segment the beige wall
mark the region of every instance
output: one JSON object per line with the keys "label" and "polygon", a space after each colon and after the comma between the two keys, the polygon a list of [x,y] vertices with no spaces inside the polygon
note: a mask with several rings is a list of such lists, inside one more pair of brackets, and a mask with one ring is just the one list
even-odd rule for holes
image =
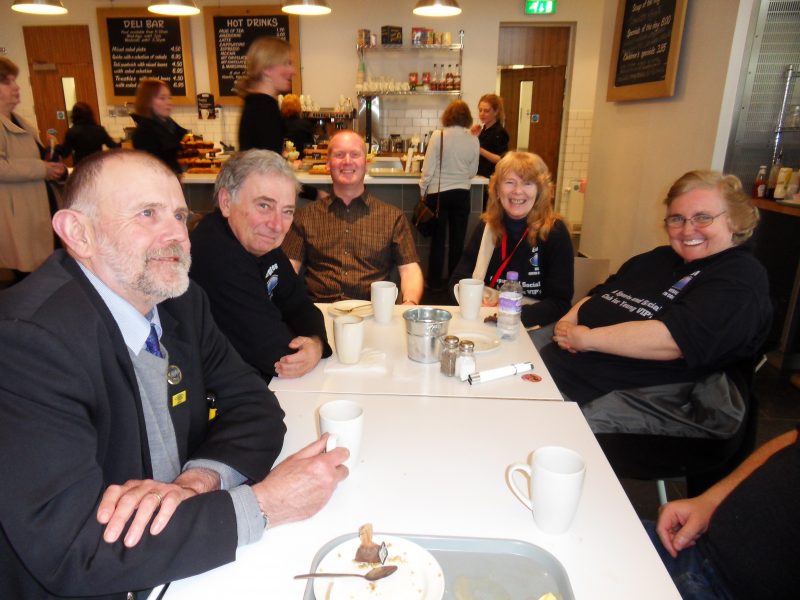
{"label": "beige wall", "polygon": [[683,173],[694,168],[721,168],[730,129],[745,39],[753,4],[753,0],[705,0],[689,3],[675,95],[671,98],[612,103],[605,101],[616,3],[607,1],[603,17],[603,36],[600,46],[600,68],[596,91],[587,188],[580,250],[588,256],[610,258],[613,271],[628,257],[667,242],[662,226],[664,211],[661,201],[672,182]]}

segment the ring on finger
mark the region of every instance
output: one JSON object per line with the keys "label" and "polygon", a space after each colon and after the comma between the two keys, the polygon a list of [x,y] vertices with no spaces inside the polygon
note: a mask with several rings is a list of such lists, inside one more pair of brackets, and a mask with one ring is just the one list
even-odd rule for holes
{"label": "ring on finger", "polygon": [[162,502],[163,498],[161,494],[157,491],[153,490],[148,493],[156,496],[158,502],[158,506],[160,506]]}

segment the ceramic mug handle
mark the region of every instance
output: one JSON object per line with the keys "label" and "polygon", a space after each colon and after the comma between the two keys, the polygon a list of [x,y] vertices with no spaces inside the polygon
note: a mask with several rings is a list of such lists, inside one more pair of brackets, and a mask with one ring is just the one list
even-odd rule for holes
{"label": "ceramic mug handle", "polygon": [[459,286],[459,285],[460,284],[456,283],[453,288],[453,293],[456,299],[458,304],[460,305],[460,301],[458,292]]}
{"label": "ceramic mug handle", "polygon": [[525,473],[530,481],[532,475],[532,471],[530,465],[523,463],[516,463],[509,466],[506,472],[506,480],[511,489],[514,494],[529,510],[533,510],[531,499],[523,491],[519,489],[514,478],[514,473],[517,471],[521,471]]}

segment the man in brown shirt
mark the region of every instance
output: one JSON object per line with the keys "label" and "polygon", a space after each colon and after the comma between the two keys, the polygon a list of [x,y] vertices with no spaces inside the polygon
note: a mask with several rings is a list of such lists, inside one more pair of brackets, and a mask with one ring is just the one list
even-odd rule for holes
{"label": "man in brown shirt", "polygon": [[423,293],[423,277],[408,220],[400,209],[376,199],[365,190],[366,158],[364,142],[356,132],[344,130],[338,133],[329,141],[328,164],[333,182],[332,196],[309,204],[295,214],[294,222],[281,247],[297,271],[304,263],[307,290],[315,301],[329,302],[345,299],[370,299],[370,283],[388,279],[392,266],[396,264],[400,275],[400,296],[404,304],[418,304]]}

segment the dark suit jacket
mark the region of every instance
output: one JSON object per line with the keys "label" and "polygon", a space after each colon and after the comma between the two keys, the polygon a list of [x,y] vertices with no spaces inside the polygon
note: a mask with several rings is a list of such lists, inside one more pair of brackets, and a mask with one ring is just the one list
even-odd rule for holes
{"label": "dark suit jacket", "polygon": [[[95,516],[99,499],[108,485],[152,476],[141,402],[133,368],[121,334],[105,304],[74,261],[59,250],[36,272],[0,295],[0,515],[0,598],[50,598],[55,596],[121,598],[126,591],[148,589],[161,583],[201,572],[234,560],[237,541],[235,514],[229,493],[222,491],[196,496],[182,503],[163,532],[157,536],[146,534],[134,549],[104,542]],[[170,363],[181,368],[182,382],[169,386],[168,399],[182,463],[191,458],[205,458],[226,463],[250,479],[259,480],[266,475],[280,451],[285,431],[282,408],[256,372],[244,363],[213,323],[205,294],[193,283],[185,295],[159,304],[163,344],[169,352]],[[218,416],[209,424],[206,392],[216,391]]]}

